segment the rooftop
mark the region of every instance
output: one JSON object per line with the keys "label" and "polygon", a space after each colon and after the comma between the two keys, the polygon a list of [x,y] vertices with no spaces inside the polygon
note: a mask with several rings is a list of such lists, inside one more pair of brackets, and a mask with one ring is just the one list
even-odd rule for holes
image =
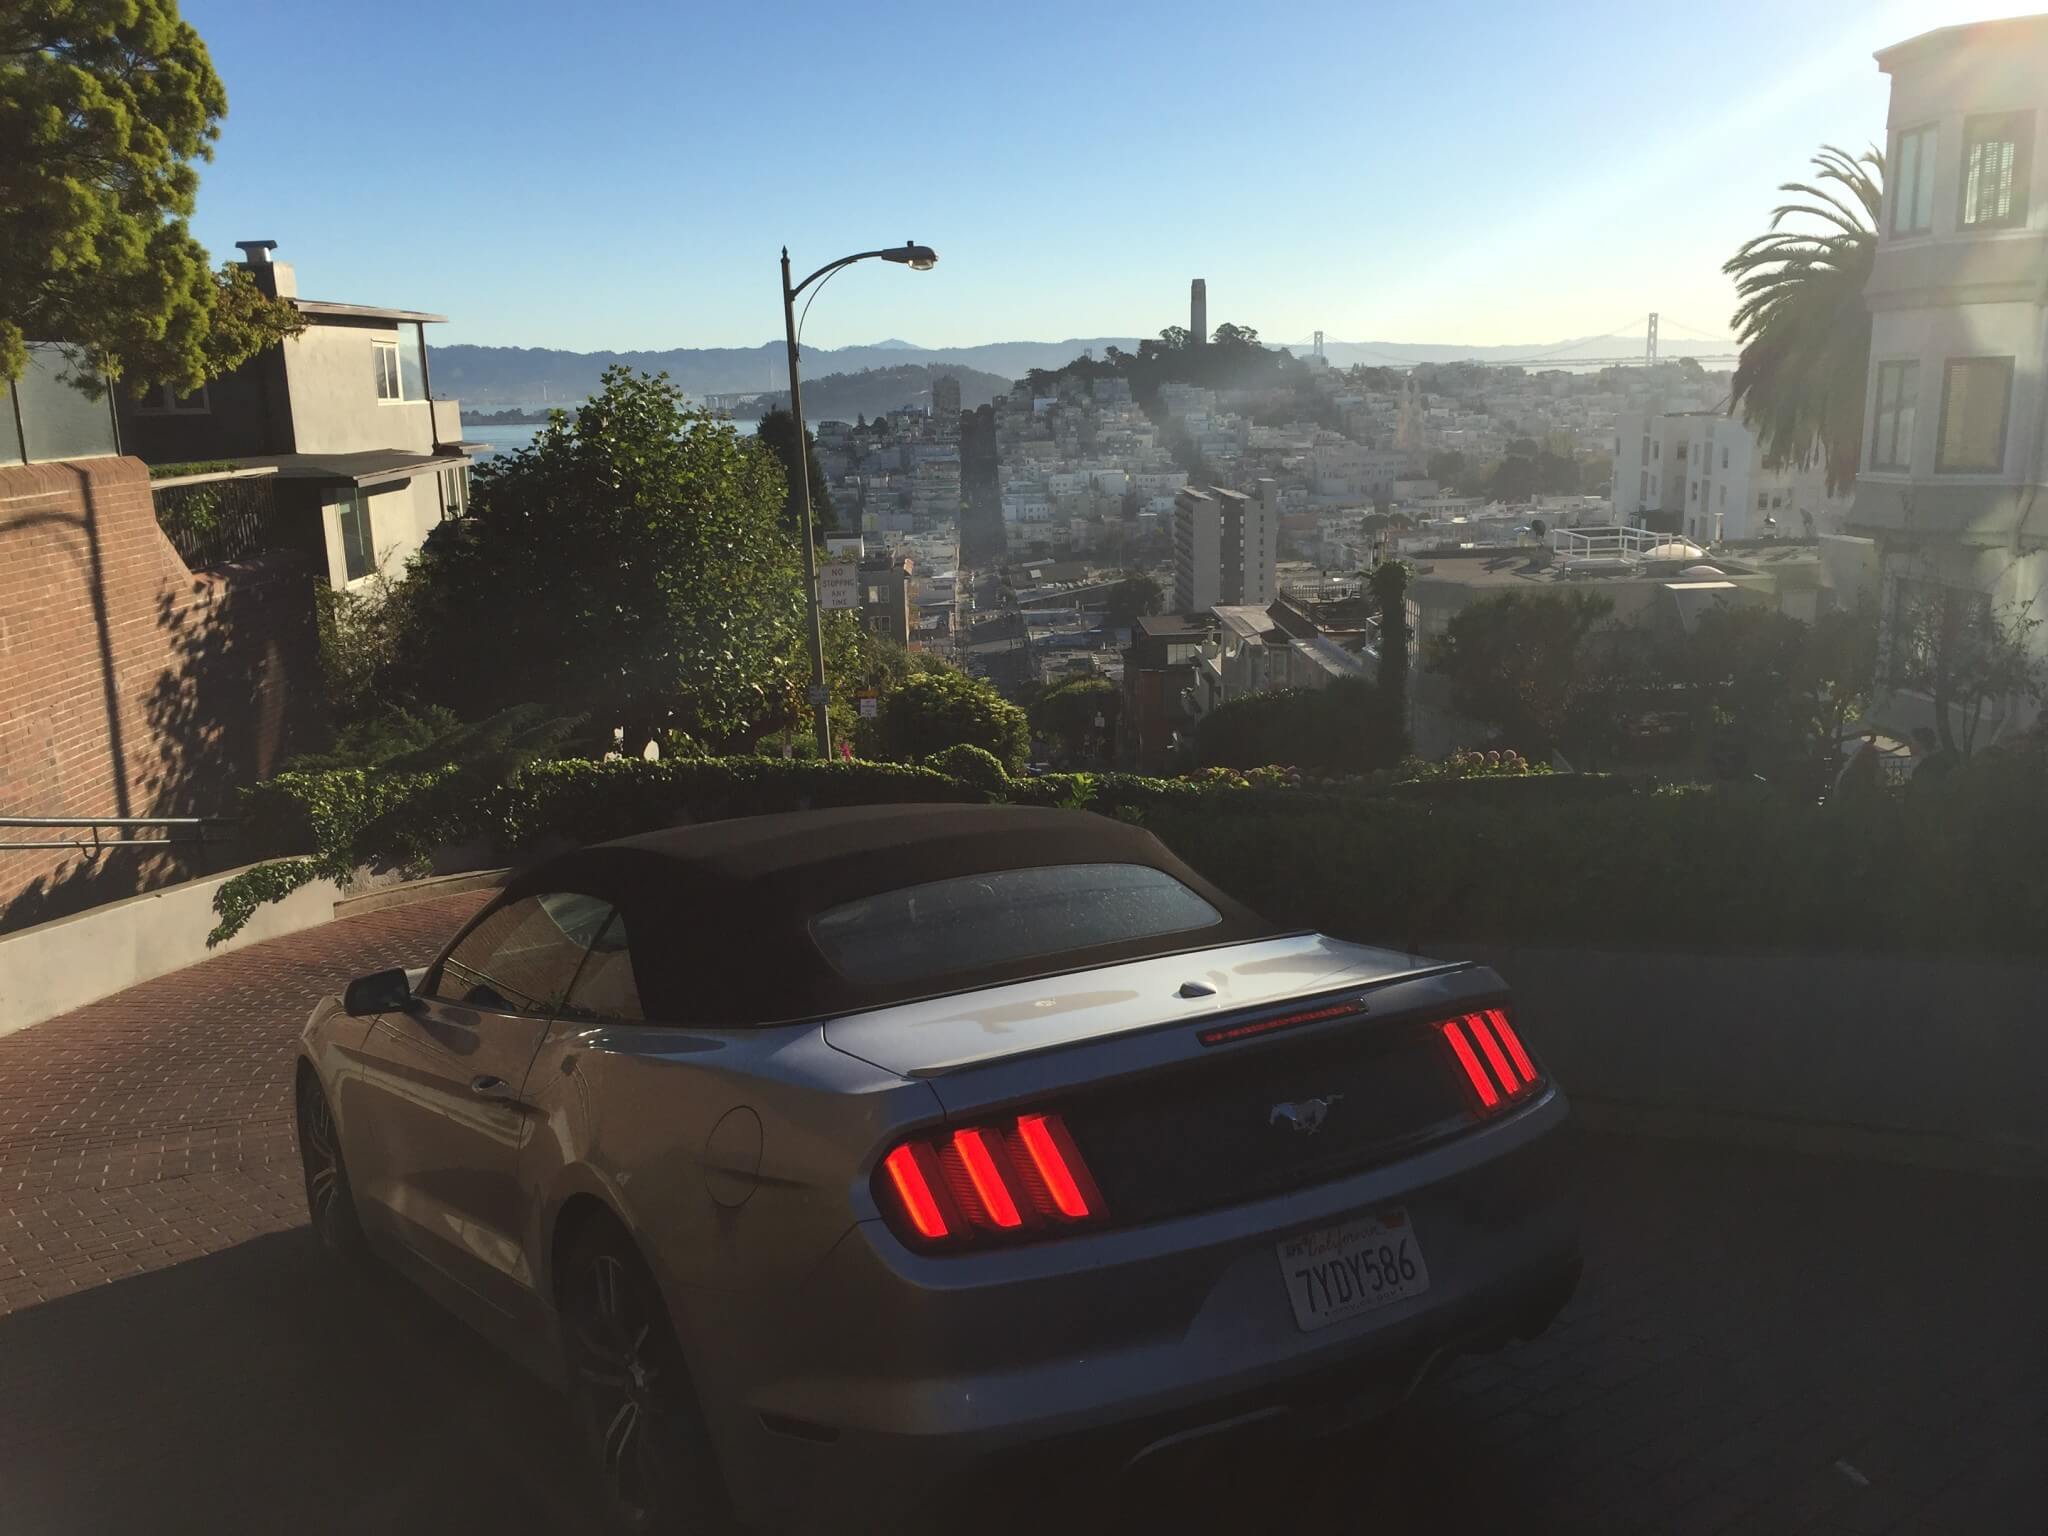
{"label": "rooftop", "polygon": [[2048,13],[2029,16],[1980,21],[1937,28],[1876,51],[1873,55],[1881,71],[1888,72],[1905,54],[1970,47],[2000,50],[2048,45]]}

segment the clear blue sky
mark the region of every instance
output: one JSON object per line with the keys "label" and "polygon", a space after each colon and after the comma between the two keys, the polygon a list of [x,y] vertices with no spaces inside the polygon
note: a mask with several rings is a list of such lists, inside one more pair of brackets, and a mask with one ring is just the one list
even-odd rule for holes
{"label": "clear blue sky", "polygon": [[1472,0],[1437,3],[912,5],[883,0],[768,6],[677,0],[473,4],[436,0],[185,0],[231,99],[215,162],[203,170],[195,232],[223,259],[237,238],[275,237],[309,297],[423,307],[450,315],[437,341],[616,349],[759,344],[780,334],[774,259],[786,241],[802,271],[853,250],[917,238],[943,256],[931,274],[871,263],[835,279],[805,330],[817,347],[900,337],[928,345],[1150,332],[1184,319],[1188,278],[1207,278],[1211,319],[1255,325],[1266,338],[1532,343],[1600,333],[1646,313],[1718,331],[1734,305],[1718,264],[1763,218],[1817,144],[1881,142],[1887,92],[1871,50],[1950,21],[2038,9],[1991,0],[1727,0],[1714,7]]}

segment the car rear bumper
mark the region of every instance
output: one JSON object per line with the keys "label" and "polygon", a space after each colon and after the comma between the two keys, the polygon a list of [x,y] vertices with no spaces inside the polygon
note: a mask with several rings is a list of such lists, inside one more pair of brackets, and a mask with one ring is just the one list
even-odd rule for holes
{"label": "car rear bumper", "polygon": [[[1060,1467],[1128,1464],[1166,1446],[1256,1423],[1327,1432],[1395,1406],[1440,1358],[1538,1333],[1569,1297],[1578,1277],[1578,1220],[1564,1137],[1568,1108],[1554,1089],[1529,1107],[1450,1142],[1346,1179],[1245,1206],[1001,1253],[937,1257],[911,1254],[877,1223],[852,1231],[808,1282],[767,1356],[725,1356],[720,1343],[761,1335],[738,1301],[726,1327],[698,1306],[693,1355],[736,1505],[744,1515],[778,1527],[893,1528],[929,1509],[944,1509],[961,1480],[1060,1448]],[[1296,1327],[1275,1247],[1279,1241],[1359,1214],[1404,1209],[1428,1259],[1429,1291],[1310,1333]]]}

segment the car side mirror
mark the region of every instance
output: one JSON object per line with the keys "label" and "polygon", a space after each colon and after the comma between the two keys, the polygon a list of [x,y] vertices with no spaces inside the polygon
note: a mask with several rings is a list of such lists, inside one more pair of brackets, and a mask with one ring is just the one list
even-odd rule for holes
{"label": "car side mirror", "polygon": [[347,1014],[359,1017],[409,1010],[413,997],[404,969],[392,969],[356,978],[349,983],[344,994],[343,1005]]}

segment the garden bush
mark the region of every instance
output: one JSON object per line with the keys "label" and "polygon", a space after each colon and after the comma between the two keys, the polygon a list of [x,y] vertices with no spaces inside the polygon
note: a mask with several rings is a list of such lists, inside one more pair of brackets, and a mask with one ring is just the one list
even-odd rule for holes
{"label": "garden bush", "polygon": [[[1797,951],[1959,952],[2039,959],[2048,949],[2048,818],[2048,757],[1986,753],[1927,793],[1879,797],[1864,805],[1817,807],[1755,784],[1639,792],[1626,781],[1579,775],[1449,777],[1342,787],[1262,787],[1236,772],[1167,780],[1122,773],[1064,774],[1008,781],[1000,795],[1012,803],[1085,809],[1143,824],[1212,880],[1279,924],[1396,946],[1460,943]],[[399,775],[355,769],[283,775],[244,793],[245,832],[274,859],[227,883],[217,899],[216,941],[233,933],[256,907],[316,878],[342,879],[363,866],[421,866],[445,844],[484,843],[501,862],[683,822],[817,807],[896,802],[986,802],[994,791],[986,762],[946,753],[952,775],[930,766],[747,758],[530,762],[495,784],[457,767]]]}
{"label": "garden bush", "polygon": [[959,743],[924,758],[923,766],[997,797],[1005,796],[1009,790],[1010,779],[1001,762],[989,751],[969,743]]}

